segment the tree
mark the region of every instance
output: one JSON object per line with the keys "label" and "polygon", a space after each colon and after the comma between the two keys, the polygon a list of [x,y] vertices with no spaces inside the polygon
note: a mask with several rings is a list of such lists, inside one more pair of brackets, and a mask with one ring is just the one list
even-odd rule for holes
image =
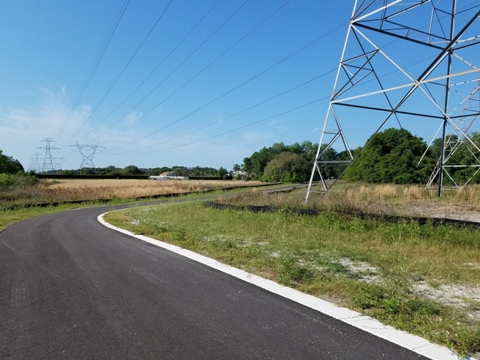
{"label": "tree", "polygon": [[[459,139],[457,135],[451,135],[447,138],[447,142],[445,152],[445,163],[448,168],[448,172],[449,176],[445,176],[442,180],[446,183],[451,183],[450,176],[452,177],[456,184],[460,184],[464,183],[471,179],[476,172],[478,168],[471,165],[478,165],[478,159],[480,158],[480,154],[472,143],[464,138]],[[438,163],[441,151],[442,139],[437,137],[434,141],[431,147],[430,163]],[[476,146],[480,147],[480,132],[472,132],[469,137]],[[479,183],[480,174],[478,172],[473,179],[473,183]]]}
{"label": "tree", "polygon": [[94,169],[92,168],[85,167],[81,169],[80,172],[81,175],[94,175],[95,173]]}
{"label": "tree", "polygon": [[[345,168],[340,165],[332,163],[325,163],[323,164],[319,164],[321,173],[324,178],[338,178]],[[341,153],[337,153],[337,151],[331,147],[327,149],[327,144],[322,144],[320,150],[323,154],[321,160],[324,161],[331,161],[340,160],[345,154]],[[313,163],[314,159],[312,162]]]}
{"label": "tree", "polygon": [[2,150],[0,150],[0,173],[13,174],[15,174],[19,172],[24,172],[24,168],[23,167],[19,161],[3,154]]}
{"label": "tree", "polygon": [[404,129],[399,129],[391,128],[378,133],[369,139],[358,158],[353,162],[345,174],[345,179],[353,181],[364,181],[372,183],[395,183],[399,184],[420,183],[425,181],[428,170],[425,168],[421,169],[417,165],[420,159],[427,147],[426,143],[419,137],[413,135],[408,131]]}
{"label": "tree", "polygon": [[127,166],[121,171],[122,175],[142,175],[143,173],[137,166],[133,165],[128,165],[130,166]]}
{"label": "tree", "polygon": [[225,168],[221,167],[220,167],[217,173],[218,176],[222,178],[226,175],[228,174],[228,172]]}
{"label": "tree", "polygon": [[312,142],[308,140],[303,142],[302,142],[301,146],[302,152],[301,152],[308,163],[310,163],[313,168],[313,163],[315,160],[316,154],[318,147],[318,143],[312,143]]}
{"label": "tree", "polygon": [[250,176],[255,179],[261,179],[261,178],[268,163],[277,155],[283,152],[289,151],[289,147],[282,142],[278,143],[274,143],[270,148],[264,147],[259,151],[253,153],[251,157],[244,159],[244,164],[243,168],[246,173]]}
{"label": "tree", "polygon": [[263,181],[284,182],[303,182],[308,179],[310,167],[306,160],[302,156],[302,155],[290,152],[282,152],[270,161],[265,168],[263,176]]}

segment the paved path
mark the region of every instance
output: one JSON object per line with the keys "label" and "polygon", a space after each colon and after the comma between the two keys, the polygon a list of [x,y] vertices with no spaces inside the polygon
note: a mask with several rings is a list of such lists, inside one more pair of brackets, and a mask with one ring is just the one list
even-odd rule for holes
{"label": "paved path", "polygon": [[104,227],[97,220],[97,216],[113,207],[98,207],[48,215],[17,223],[0,233],[0,359],[273,359],[425,359],[417,354],[302,305],[174,253]]}

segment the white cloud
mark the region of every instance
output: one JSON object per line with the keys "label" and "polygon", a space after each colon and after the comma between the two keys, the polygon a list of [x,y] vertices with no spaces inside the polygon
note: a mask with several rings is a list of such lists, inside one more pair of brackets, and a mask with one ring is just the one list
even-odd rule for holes
{"label": "white cloud", "polygon": [[142,125],[142,113],[132,111],[115,125],[105,123],[95,126],[91,105],[80,105],[73,110],[68,104],[68,91],[63,87],[55,91],[43,88],[38,89],[32,98],[27,99],[24,106],[7,109],[0,113],[0,148],[6,155],[16,157],[26,169],[38,153],[42,163],[45,152],[46,139],[52,139],[52,155],[56,158],[65,158],[62,164],[62,169],[76,169],[83,160],[75,144],[97,144],[105,148],[96,153],[93,161],[96,166],[103,167],[110,165],[121,167],[134,164],[140,167],[173,166],[173,165],[222,167],[230,168],[235,163],[241,163],[245,157],[260,149],[274,134],[272,128],[263,131],[237,132],[216,136],[213,127],[218,133],[224,124],[223,116],[218,114],[213,117],[217,122],[204,131],[192,132],[183,127],[179,130],[173,127],[147,136],[151,131],[151,120]]}
{"label": "white cloud", "polygon": [[4,111],[0,116],[0,147],[4,153],[17,159],[26,167],[35,153],[41,153],[42,150],[36,148],[46,146],[42,140],[49,138],[53,140],[61,134],[56,143],[52,143],[52,147],[58,147],[58,143],[68,141],[83,124],[87,120],[91,110],[89,106],[83,106],[79,107],[73,112],[64,102],[67,95],[64,86],[59,91],[55,92],[41,87],[36,95],[36,105],[26,105],[20,108],[12,108]]}
{"label": "white cloud", "polygon": [[141,112],[136,112],[132,111],[123,117],[124,121],[125,124],[130,125],[138,121],[143,115],[143,113]]}
{"label": "white cloud", "polygon": [[271,138],[272,134],[269,130],[268,132],[264,131],[264,132],[257,131],[255,132],[249,132],[242,134],[242,140],[246,142],[247,143],[259,143],[264,142],[264,140]]}

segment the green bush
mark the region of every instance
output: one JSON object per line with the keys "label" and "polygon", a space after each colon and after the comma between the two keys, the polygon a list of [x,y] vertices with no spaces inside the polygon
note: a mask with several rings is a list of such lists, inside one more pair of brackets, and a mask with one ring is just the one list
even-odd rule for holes
{"label": "green bush", "polygon": [[0,176],[0,186],[3,190],[14,187],[25,188],[30,187],[36,185],[38,181],[36,177],[32,175],[21,173],[13,175],[9,174],[2,173]]}
{"label": "green bush", "polygon": [[8,174],[0,174],[0,188],[5,188],[13,185],[14,184],[14,180],[12,176]]}

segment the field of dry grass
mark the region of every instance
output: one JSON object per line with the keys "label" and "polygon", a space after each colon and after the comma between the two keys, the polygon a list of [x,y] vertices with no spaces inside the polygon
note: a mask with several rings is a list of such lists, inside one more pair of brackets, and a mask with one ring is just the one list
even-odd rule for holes
{"label": "field of dry grass", "polygon": [[176,194],[181,194],[211,190],[216,190],[236,187],[255,186],[261,183],[257,182],[231,181],[195,180],[135,180],[117,179],[79,180],[74,179],[70,180],[43,180],[37,188],[44,198],[55,198],[65,200],[89,200],[119,198],[132,198]]}
{"label": "field of dry grass", "polygon": [[273,192],[267,193],[256,190],[241,193],[231,197],[219,200],[224,203],[250,205],[267,205],[277,208],[309,208],[313,209],[368,213],[375,214],[423,217],[448,218],[469,221],[480,222],[480,185],[469,185],[459,191],[447,191],[439,198],[435,191],[426,191],[424,186],[418,185],[371,185],[341,182],[322,198],[319,194],[311,195],[307,204],[305,204],[306,186],[300,187],[291,192]]}
{"label": "field of dry grass", "polygon": [[480,221],[479,213],[480,207],[480,185],[468,185],[461,190],[454,190],[444,191],[441,197],[437,197],[437,191],[433,190],[427,191],[423,185],[395,185],[355,186],[349,185],[344,188],[336,189],[339,191],[332,191],[326,199],[329,203],[343,204],[344,207],[350,207],[354,209],[360,209],[366,212],[388,214],[406,216],[420,216],[442,218],[449,218],[470,221]]}
{"label": "field of dry grass", "polygon": [[426,191],[422,185],[374,185],[340,182],[323,198],[316,194],[311,195],[309,201],[305,205],[306,186],[299,186],[292,192],[267,193],[256,188],[261,182],[247,181],[187,180],[140,180],[120,179],[78,180],[80,179],[62,180],[43,180],[23,196],[14,193],[11,197],[18,199],[24,197],[26,202],[34,203],[63,202],[67,201],[109,199],[127,199],[182,194],[239,187],[253,187],[252,191],[242,192],[233,197],[219,201],[230,203],[248,205],[267,205],[278,208],[309,208],[408,216],[445,217],[471,221],[480,221],[480,185],[469,185],[460,191],[445,191],[441,198],[436,197],[436,191]]}

